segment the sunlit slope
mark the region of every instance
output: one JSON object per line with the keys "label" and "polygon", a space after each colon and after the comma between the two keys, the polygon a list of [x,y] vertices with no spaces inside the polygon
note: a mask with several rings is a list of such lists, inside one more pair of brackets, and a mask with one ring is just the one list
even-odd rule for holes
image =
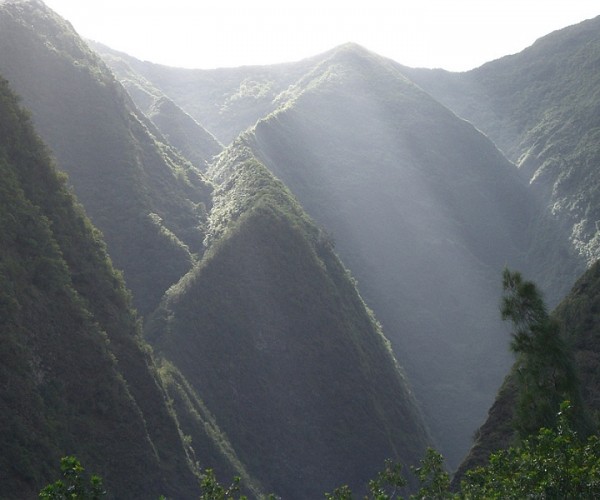
{"label": "sunlit slope", "polygon": [[[472,434],[482,420],[509,365],[507,338],[498,316],[499,276],[505,264],[520,269],[540,269],[537,264],[557,262],[561,246],[557,236],[544,242],[543,253],[533,253],[535,235],[528,232],[540,209],[533,203],[526,185],[519,179],[516,170],[486,138],[403,77],[394,63],[348,44],[323,61],[280,97],[281,109],[258,123],[247,141],[260,160],[288,186],[311,216],[333,234],[341,257],[357,278],[361,292],[380,319],[401,363],[405,366],[438,443],[451,464],[456,464],[469,447]],[[569,266],[561,270],[571,283]]]}
{"label": "sunlit slope", "polygon": [[298,62],[265,66],[248,66],[237,68],[224,68],[207,70],[175,68],[138,60],[128,55],[94,43],[95,48],[136,100],[145,100],[157,90],[170,98],[223,143],[228,144],[242,132],[278,107],[277,96],[304,75],[321,56]]}
{"label": "sunlit slope", "polygon": [[66,188],[64,179],[56,173],[47,153],[8,89],[5,80],[0,80],[0,457],[0,497],[7,499],[36,498],[40,488],[58,477],[60,457],[73,453],[91,470],[103,476],[107,487],[121,498],[152,498],[161,493],[173,498],[191,498],[197,487],[176,424],[169,411],[152,362],[140,335],[138,320],[132,311],[128,293],[108,258],[100,234],[91,224]]}
{"label": "sunlit slope", "polygon": [[[600,364],[600,325],[598,314],[600,307],[600,263],[596,263],[578,279],[571,291],[553,312],[553,315],[563,323],[565,337],[574,351],[575,363],[581,383],[583,400],[591,415],[597,415],[600,410],[600,381],[598,371]],[[459,476],[472,467],[484,464],[491,451],[504,448],[513,442],[515,435],[511,422],[514,417],[516,401],[516,385],[512,373],[507,378],[488,414],[487,420],[477,433],[474,445],[460,467]]]}
{"label": "sunlit slope", "polygon": [[102,230],[116,266],[124,271],[127,283],[134,293],[134,303],[144,314],[153,309],[166,289],[192,267],[196,254],[201,253],[207,207],[210,203],[210,185],[192,165],[173,151],[157,130],[135,107],[129,97],[104,64],[73,31],[71,26],[39,2],[9,0],[0,4],[0,70],[23,99],[23,105],[30,110],[36,127],[59,161],[60,168],[66,171],[77,195],[95,224]]}
{"label": "sunlit slope", "polygon": [[285,499],[316,498],[345,482],[359,490],[389,456],[406,464],[417,462],[429,441],[415,403],[384,336],[359,296],[350,277],[333,252],[330,239],[311,222],[281,183],[275,180],[240,142],[227,149],[210,173],[218,184],[210,220],[209,247],[201,263],[171,290],[147,329],[157,353],[177,366],[205,406],[211,410],[247,471],[260,481],[266,491],[273,491]]}
{"label": "sunlit slope", "polygon": [[574,26],[549,34],[521,53],[503,58],[466,73],[456,74],[412,70],[410,74],[422,86],[489,135],[509,157],[516,162],[524,176],[544,198],[548,210],[568,226],[573,246],[590,264],[600,257],[600,240],[597,223],[600,219],[600,178],[598,174],[600,163],[600,16]]}

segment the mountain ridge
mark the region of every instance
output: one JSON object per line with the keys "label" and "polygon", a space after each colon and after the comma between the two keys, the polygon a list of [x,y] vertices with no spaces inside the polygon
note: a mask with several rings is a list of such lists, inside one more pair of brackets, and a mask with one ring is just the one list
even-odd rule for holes
{"label": "mountain ridge", "polygon": [[[543,206],[528,200],[531,194],[512,165],[468,123],[421,90],[400,65],[354,44],[345,44],[313,58],[286,65],[209,71],[171,70],[137,61],[132,66],[185,108],[192,99],[203,100],[200,89],[208,89],[219,101],[229,95],[244,96],[244,114],[234,107],[220,106],[221,121],[237,132],[248,130],[241,136],[262,162],[293,191],[309,214],[338,241],[338,251],[360,283],[361,292],[380,319],[405,367],[421,364],[406,354],[406,344],[423,345],[432,353],[435,342],[426,338],[445,329],[445,317],[460,323],[457,310],[470,310],[468,322],[454,331],[502,330],[497,319],[497,277],[509,259],[518,269],[531,265],[555,304],[580,268],[576,258],[557,242],[566,237],[551,216],[543,216]],[[485,357],[485,373],[471,377],[488,385],[489,395],[494,393],[510,360],[502,334],[481,333],[495,346]],[[440,300],[439,284],[428,279],[429,293],[422,290],[418,268],[432,272],[432,261],[445,282],[458,284],[439,318],[433,320],[424,305],[428,296]],[[402,227],[392,246],[398,253],[385,255],[375,242],[394,239],[376,230],[382,220],[387,227]],[[466,443],[479,422],[476,417],[466,426],[460,404],[451,420],[463,421],[462,443]],[[403,290],[394,258],[399,262],[411,255],[421,264],[403,265],[404,281],[414,283]],[[458,269],[475,265],[473,290],[469,290]],[[231,77],[222,88],[205,82],[224,74]],[[452,380],[453,376],[427,373],[428,385],[440,384],[433,379]],[[428,415],[447,415],[450,407],[434,404]],[[438,334],[446,349],[470,344],[466,340],[456,343]],[[453,390],[446,386],[434,400],[455,399]],[[445,268],[440,262],[448,258],[442,248],[452,249],[453,263]],[[500,179],[501,195],[491,183],[486,185],[485,177]],[[455,429],[442,431],[443,423],[439,422],[438,436],[456,436]],[[470,408],[479,407],[482,419],[490,399],[486,403],[462,405]],[[443,166],[452,163],[462,175],[445,173]],[[388,213],[374,211],[384,200],[392,208]],[[404,315],[391,312],[397,302],[404,302]],[[380,199],[367,204],[368,192],[380,192]],[[385,165],[390,176],[383,181],[377,165]],[[490,224],[482,226],[477,220],[484,212]],[[346,122],[355,124],[356,134],[345,130]],[[449,457],[452,464],[459,463],[460,451]],[[275,76],[287,68],[293,69],[284,78]],[[557,269],[545,277],[544,266]],[[490,376],[487,367],[495,367],[496,378]],[[460,163],[471,165],[469,175]],[[476,310],[485,311],[483,323]],[[405,331],[415,331],[409,342]],[[495,173],[486,164],[499,165]],[[444,211],[453,214],[442,222]],[[469,193],[465,192],[470,182],[474,189]],[[387,262],[387,271],[382,270],[381,262]],[[493,351],[503,353],[494,360]],[[390,190],[390,185],[397,185],[396,193]],[[477,394],[481,387],[466,392]],[[446,444],[442,451],[455,448]],[[401,202],[396,194],[405,193]],[[445,183],[437,180],[449,175]],[[498,274],[489,272],[493,265]]]}
{"label": "mountain ridge", "polygon": [[[477,88],[466,76],[406,69],[355,44],[346,44],[313,58],[283,65],[195,71],[165,68],[113,54],[112,66],[123,86],[66,23],[37,1],[14,0],[0,3],[0,73],[5,71],[65,170],[94,222],[98,223],[146,321],[143,339],[122,280],[110,265],[92,269],[82,263],[83,256],[107,257],[96,230],[89,229],[94,246],[71,238],[75,228],[60,233],[70,219],[52,199],[45,200],[43,178],[29,180],[20,191],[9,169],[3,191],[14,197],[26,227],[42,235],[39,249],[26,239],[18,242],[37,258],[47,249],[48,270],[32,267],[33,289],[56,278],[63,298],[57,313],[67,311],[96,337],[90,366],[102,366],[102,381],[121,375],[131,386],[114,385],[132,422],[142,423],[132,432],[153,449],[156,482],[139,488],[166,488],[185,497],[197,463],[216,468],[219,476],[240,475],[251,497],[271,490],[290,498],[313,497],[351,480],[353,489],[378,471],[385,457],[416,465],[433,434],[453,468],[508,367],[507,338],[497,313],[500,269],[506,265],[524,270],[543,286],[554,305],[583,266],[564,241],[581,236],[577,250],[590,261],[594,255],[596,136],[593,44],[579,51],[577,43],[562,47],[579,55],[585,80],[580,97],[561,90],[560,65],[549,56],[525,77],[529,95],[539,80],[553,89],[526,107],[516,97],[511,104],[482,108],[496,140],[521,167],[520,174],[496,146],[461,116],[483,96],[502,87],[479,86],[457,109],[458,93]],[[33,366],[24,383],[35,387],[47,351],[77,354],[77,346],[47,346],[32,354],[11,336],[16,357],[6,361],[18,374]],[[0,302],[12,319],[17,311],[3,287]],[[101,453],[82,447],[82,458],[95,466]],[[57,397],[60,387],[51,387],[32,407]],[[595,354],[587,348],[581,366],[593,371]],[[84,399],[104,415],[103,395]],[[569,211],[581,217],[574,230],[562,216]],[[484,83],[494,82],[498,66],[491,62]],[[100,465],[100,472],[116,478],[112,462]],[[119,422],[119,446],[126,447],[126,433]],[[563,97],[567,95],[554,110],[547,95]],[[44,314],[52,302],[41,294],[40,308]],[[518,137],[506,131],[515,124],[524,127]],[[7,414],[11,426],[17,426],[14,412]],[[16,460],[25,472],[36,468]],[[490,413],[505,415],[496,403]],[[177,473],[187,478],[179,488]],[[508,67],[520,58],[502,60]],[[111,434],[102,427],[99,440]],[[3,222],[15,231],[9,216]],[[528,112],[539,105],[541,115]],[[7,260],[19,262],[14,251]],[[6,205],[0,216],[12,213]]]}

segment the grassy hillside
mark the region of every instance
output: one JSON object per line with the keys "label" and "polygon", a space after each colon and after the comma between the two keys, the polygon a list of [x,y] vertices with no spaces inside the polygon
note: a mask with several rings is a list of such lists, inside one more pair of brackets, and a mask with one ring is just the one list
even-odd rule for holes
{"label": "grassy hillside", "polygon": [[0,406],[0,497],[10,499],[36,498],[40,487],[55,478],[59,457],[75,453],[88,468],[104,476],[106,486],[123,497],[140,498],[162,493],[178,498],[188,498],[196,488],[196,482],[175,421],[167,405],[147,348],[141,339],[138,321],[131,308],[129,295],[119,274],[114,271],[98,231],[94,229],[66,187],[64,177],[57,174],[49,157],[5,81],[0,80]]}
{"label": "grassy hillside", "polygon": [[116,266],[124,271],[128,286],[133,290],[135,306],[144,314],[153,309],[166,289],[190,269],[203,248],[204,226],[212,188],[199,171],[172,149],[151,122],[136,109],[129,97],[104,64],[77,35],[69,24],[37,1],[8,0],[0,5],[0,70],[23,99],[23,105],[31,111],[36,128],[55,154],[91,219],[102,231]]}
{"label": "grassy hillside", "polygon": [[314,498],[344,482],[358,488],[379,469],[387,456],[408,464],[417,462],[429,440],[416,405],[386,340],[358,294],[350,277],[333,252],[329,238],[313,225],[287,191],[239,142],[226,151],[210,174],[219,184],[211,217],[208,250],[199,265],[168,293],[164,303],[149,325],[149,338],[161,356],[176,365],[205,405],[210,408],[246,470],[260,481],[265,489],[289,499]]}
{"label": "grassy hillside", "polygon": [[573,247],[591,264],[600,257],[600,241],[597,224],[600,219],[600,205],[597,170],[600,161],[600,16],[579,24],[547,35],[521,53],[494,61],[472,71],[460,74],[407,70],[407,74],[434,95],[486,133],[517,165],[525,177],[542,196],[549,212],[563,221],[568,228]]}
{"label": "grassy hillside", "polygon": [[564,286],[560,280],[571,281],[576,276],[561,252],[560,235],[551,228],[542,248],[529,231],[540,210],[516,172],[488,140],[402,76],[393,63],[352,45],[341,48],[289,89],[279,111],[258,123],[248,141],[258,156],[288,186],[315,220],[332,232],[341,256],[357,276],[361,291],[382,322],[400,360],[406,368],[439,445],[451,464],[457,464],[468,447],[474,430],[482,420],[510,362],[505,338],[497,310],[500,291],[496,279],[507,262],[539,271],[546,265],[562,262],[564,274],[551,276],[546,285]]}

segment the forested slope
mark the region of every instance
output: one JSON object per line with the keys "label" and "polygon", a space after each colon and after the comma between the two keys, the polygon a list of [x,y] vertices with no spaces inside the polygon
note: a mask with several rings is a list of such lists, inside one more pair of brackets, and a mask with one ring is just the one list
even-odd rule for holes
{"label": "forested slope", "polygon": [[406,79],[402,66],[371,54],[356,45],[347,45],[310,59],[284,65],[215,70],[182,70],[146,63],[104,48],[102,54],[126,85],[160,89],[216,134],[228,139],[259,120],[246,140],[260,160],[291,189],[306,210],[335,239],[339,253],[358,279],[361,292],[380,319],[416,389],[436,439],[453,465],[459,463],[510,362],[502,327],[498,319],[497,306],[500,291],[496,280],[505,264],[530,272],[547,292],[551,303],[556,304],[584,266],[568,247],[567,234],[544,209],[510,163],[484,137]]}
{"label": "forested slope", "polygon": [[427,95],[400,74],[395,64],[350,44],[340,48],[280,97],[280,109],[257,124],[247,141],[260,159],[291,189],[309,213],[334,236],[341,256],[356,276],[362,293],[381,321],[413,383],[435,437],[451,464],[455,464],[467,449],[474,429],[481,421],[509,365],[507,341],[497,310],[499,297],[498,277],[505,264],[530,271],[541,280],[555,302],[576,277],[576,259],[568,256],[566,237],[547,219],[514,168],[483,135]]}
{"label": "forested slope", "polygon": [[520,53],[491,62],[469,72],[456,74],[441,71],[405,70],[408,75],[461,116],[471,121],[488,135],[517,166],[534,189],[543,199],[548,211],[566,225],[573,246],[590,266],[600,255],[600,241],[597,223],[600,219],[600,209],[598,168],[600,161],[600,16],[547,35]]}
{"label": "forested slope", "polygon": [[97,52],[111,69],[126,89],[139,109],[153,122],[170,144],[179,149],[194,165],[203,170],[222,149],[221,145],[213,135],[201,126],[199,122],[183,110],[154,85],[140,74],[133,70],[128,61],[134,66],[141,63],[123,53],[115,51],[99,43],[89,41],[91,48]]}
{"label": "forested slope", "polygon": [[23,105],[30,111],[37,130],[56,156],[61,169],[67,172],[77,195],[94,223],[103,233],[116,266],[124,271],[126,280],[134,295],[134,304],[144,315],[153,309],[166,289],[190,269],[203,248],[204,226],[212,188],[197,169],[175,152],[148,119],[138,111],[127,94],[101,60],[92,52],[67,23],[39,1],[9,0],[0,4],[0,71],[23,99]]}
{"label": "forested slope", "polygon": [[218,185],[210,219],[209,248],[200,264],[171,290],[148,326],[149,337],[159,355],[177,366],[204,404],[213,411],[222,431],[227,436],[247,470],[262,483],[263,488],[286,498],[314,498],[346,482],[359,489],[381,466],[387,456],[406,464],[416,463],[430,442],[415,401],[382,333],[356,291],[352,280],[334,253],[329,238],[316,228],[285,188],[238,142],[228,149],[209,173]]}
{"label": "forested slope", "polygon": [[[122,442],[132,425],[131,440],[143,435],[157,453],[133,467],[133,478],[145,467],[156,472],[152,492],[188,493],[187,458],[218,468],[219,474],[240,474],[251,495],[272,490],[286,498],[311,498],[348,481],[356,491],[390,456],[405,464],[416,463],[429,440],[427,425],[452,467],[459,462],[509,366],[508,337],[498,318],[499,274],[505,265],[521,270],[541,285],[552,305],[561,298],[584,265],[596,257],[598,134],[598,19],[546,37],[526,51],[464,74],[411,70],[350,44],[298,63],[215,70],[184,70],[149,64],[96,45],[132,96],[66,22],[36,0],[7,0],[0,3],[0,69],[19,94],[93,222],[103,231],[112,258],[133,292],[133,303],[148,320],[147,333],[159,356],[160,386],[135,324],[123,286],[107,264],[102,280],[86,266],[89,251],[107,260],[98,236],[78,211],[98,250],[90,250],[63,231],[64,217],[52,218],[51,198],[28,198],[27,188],[5,165],[8,199],[4,222],[10,230],[33,228],[42,247],[7,231],[6,260],[6,322],[26,330],[25,320],[45,322],[44,328],[60,329],[62,320],[40,314],[59,314],[99,338],[90,365],[99,376],[126,380],[107,384],[125,399],[110,404],[137,407],[138,416],[97,431],[96,439]],[[72,404],[71,380],[63,388],[61,415],[50,421],[43,409],[56,388],[23,400],[23,414],[40,415],[40,433],[10,441],[15,456],[51,439],[61,418],[77,427],[70,412],[91,401],[95,412],[110,413],[90,397]],[[7,365],[28,374],[5,396],[16,405],[18,390],[38,390],[40,362],[10,329]],[[85,464],[122,484],[112,460],[98,467],[100,448],[77,447]],[[357,286],[374,311],[415,389],[414,397],[379,326],[358,293]],[[57,276],[53,297],[19,308],[43,289],[47,272]],[[63,348],[45,339],[52,360],[74,357],[86,344]],[[48,476],[35,466],[38,456],[22,466],[28,486]],[[593,378],[594,350],[582,347],[581,364]],[[165,390],[178,416],[180,431],[166,420]],[[527,175],[523,177],[475,126],[485,131]],[[32,260],[50,258],[49,267],[16,262],[30,254]],[[337,258],[336,250],[358,279],[358,286]],[[508,410],[497,403],[492,410],[504,420]],[[185,477],[180,488],[171,482],[179,470]],[[19,420],[12,411],[3,417],[16,427]],[[185,433],[186,453],[182,455],[179,432]],[[63,451],[49,444],[53,459]],[[95,300],[105,292],[114,299]],[[107,376],[100,366],[113,366]]]}
{"label": "forested slope", "polygon": [[278,96],[299,79],[319,61],[322,56],[318,56],[297,62],[264,66],[247,66],[236,68],[222,68],[210,70],[175,68],[140,60],[96,43],[92,45],[138,102],[148,101],[148,94],[161,93],[171,99],[224,144],[229,144],[242,132],[278,107]]}
{"label": "forested slope", "polygon": [[189,498],[196,489],[196,481],[176,423],[167,405],[146,345],[142,341],[138,320],[131,308],[130,297],[119,274],[114,271],[99,233],[91,224],[66,187],[64,176],[58,175],[45,148],[35,134],[25,114],[19,107],[5,80],[0,80],[0,360],[0,497],[13,499],[36,498],[41,487],[55,477],[60,457],[74,453],[92,470],[102,475],[113,491],[127,498],[149,497],[162,493],[177,498]]}
{"label": "forested slope", "polygon": [[[600,262],[596,262],[578,279],[570,292],[551,314],[562,324],[562,334],[573,353],[578,376],[580,380],[582,397],[590,416],[597,418],[600,411],[600,380],[598,372],[598,364],[600,360],[600,339],[598,333],[600,325]],[[515,442],[516,436],[513,424],[518,390],[514,369],[507,377],[490,410],[486,421],[478,431],[472,448],[459,469],[457,476],[461,478],[465,471],[486,462],[490,452],[508,447]]]}

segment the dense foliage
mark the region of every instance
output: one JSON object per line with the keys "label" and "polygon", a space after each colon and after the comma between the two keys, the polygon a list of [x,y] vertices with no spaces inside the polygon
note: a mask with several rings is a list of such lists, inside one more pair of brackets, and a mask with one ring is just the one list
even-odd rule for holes
{"label": "dense foliage", "polygon": [[592,499],[600,496],[600,441],[597,435],[593,435],[586,439],[577,434],[570,422],[574,420],[570,413],[569,403],[565,402],[557,416],[557,426],[553,429],[541,428],[538,433],[524,440],[520,445],[492,454],[489,459],[489,465],[480,467],[468,472],[462,486],[461,498],[510,499],[534,498],[545,499]]}
{"label": "dense foliage", "polygon": [[[448,473],[444,469],[442,456],[432,449],[428,450],[419,467],[412,467],[412,473],[417,476],[419,485],[415,494],[406,493],[407,480],[400,464],[386,461],[384,469],[368,482],[365,495],[355,496],[351,488],[346,485],[336,488],[333,492],[323,494],[326,500],[351,500],[358,497],[367,500],[401,500],[405,498],[412,500],[489,500],[494,499],[511,500],[532,499],[591,500],[600,496],[600,439],[595,435],[583,440],[569,424],[574,419],[569,414],[571,410],[568,402],[564,402],[557,416],[557,425],[555,429],[542,428],[518,445],[492,454],[489,458],[489,465],[477,467],[467,472],[458,492],[451,491]],[[219,483],[211,470],[206,470],[203,476],[201,488],[203,500],[245,500],[245,495],[239,495],[238,478],[227,488]]]}
{"label": "dense foliage", "polygon": [[[591,500],[600,496],[600,439],[594,435],[583,441],[571,427],[570,406],[564,401],[557,416],[558,426],[553,430],[543,428],[517,446],[494,453],[489,458],[489,465],[476,468],[467,472],[458,492],[451,492],[448,473],[444,470],[442,455],[429,448],[419,467],[412,467],[412,472],[418,479],[419,486],[416,493],[405,496],[407,481],[401,465],[387,460],[384,469],[368,482],[363,500],[445,500],[488,500],[495,499],[509,500],[532,499]],[[62,458],[61,466],[66,482],[59,480],[43,489],[39,497],[43,499],[62,500],[68,498],[75,500],[96,500],[104,494],[100,477],[92,476],[88,490],[82,478],[83,468],[74,457]],[[207,469],[202,473],[199,487],[201,500],[246,500],[247,496],[240,492],[240,477],[235,477],[229,486],[222,485],[217,479],[213,470]],[[323,495],[326,500],[351,500],[355,497],[350,487],[345,485]],[[276,499],[275,495],[269,495],[265,498]],[[67,490],[72,496],[64,495]]]}
{"label": "dense foliage", "polygon": [[[3,472],[1,496],[8,499],[28,497],[49,479],[53,462],[67,453],[76,453],[126,494],[133,496],[157,489],[180,494],[193,484],[193,475],[175,423],[165,401],[145,345],[141,339],[139,325],[121,276],[114,270],[99,232],[93,227],[67,188],[65,178],[57,173],[46,151],[4,80],[0,80],[0,405],[0,468]],[[106,459],[106,449],[124,460],[128,468]],[[146,478],[147,473],[155,477],[150,483]],[[169,478],[162,474],[170,469]]]}
{"label": "dense foliage", "polygon": [[88,481],[84,474],[85,470],[77,458],[73,456],[62,457],[60,466],[62,475],[62,478],[47,486],[42,489],[39,494],[40,500],[99,500],[106,495],[101,478],[97,475],[92,475]]}
{"label": "dense foliage", "polygon": [[[257,496],[272,489],[286,498],[310,498],[350,477],[353,482],[329,494],[329,498],[350,498],[351,489],[381,500],[400,496],[406,482],[427,499],[451,496],[441,457],[431,450],[411,477],[403,479],[400,466],[415,465],[430,440],[419,411],[388,342],[334,251],[333,230],[340,252],[360,278],[362,290],[393,337],[396,352],[407,365],[435,432],[455,464],[503,369],[501,336],[495,335],[496,273],[506,261],[547,279],[557,297],[576,269],[553,220],[542,216],[528,189],[489,141],[407,80],[398,66],[352,44],[296,64],[212,71],[172,70],[126,58],[115,62],[127,71],[128,87],[144,116],[101,61],[67,24],[38,1],[12,0],[0,3],[0,69],[18,90],[94,222],[103,230],[111,254],[134,293],[133,302],[148,319],[147,331],[160,356],[157,368],[122,278],[112,267],[101,236],[79,208],[4,82],[0,84],[0,403],[0,468],[10,479],[0,493],[8,498],[30,495],[49,479],[52,461],[74,452],[105,477],[119,495],[141,497],[164,492],[175,497],[190,497],[200,465],[240,479],[223,488],[207,470],[201,487],[205,497]],[[594,496],[597,488],[597,445],[593,438],[583,443],[585,425],[567,342],[576,345],[585,401],[598,405],[595,280],[588,275],[558,313],[570,316],[576,329],[566,334],[537,298],[537,292],[515,274],[506,274],[506,314],[516,325],[513,347],[519,358],[491,412],[496,420],[477,435],[497,448],[511,443],[514,407],[522,442],[491,459],[490,467],[470,474],[463,495]],[[573,216],[572,241],[589,261],[596,256],[597,76],[597,24],[585,23],[558,44],[549,38],[524,55],[466,75],[474,101],[489,93],[490,132],[501,131],[496,139],[549,194],[553,212]],[[71,457],[62,464],[67,478],[48,487],[57,496],[82,488],[80,463]],[[556,405],[567,396],[574,405],[574,427],[552,418]],[[209,166],[221,146],[198,122],[205,119],[224,143],[260,120]],[[370,482],[385,455],[395,458]],[[324,225],[320,230],[304,212],[304,207]],[[571,76],[577,79],[579,92],[571,92]],[[93,496],[101,490],[98,481],[90,483]],[[188,163],[172,145],[194,160]],[[558,70],[553,53],[565,64]],[[490,341],[474,344],[475,335]]]}
{"label": "dense foliage", "polygon": [[[535,424],[552,427],[555,423],[554,416],[561,400],[560,395],[572,398],[573,428],[584,437],[597,424],[600,407],[598,400],[600,385],[597,368],[600,357],[600,344],[598,340],[598,310],[600,302],[600,263],[596,263],[576,282],[571,291],[551,315],[541,314],[542,322],[534,329],[542,335],[533,342],[526,341],[525,346],[536,346],[537,355],[528,363],[521,352],[489,412],[487,420],[477,432],[474,445],[455,476],[460,479],[467,470],[486,463],[490,453],[513,445],[518,436],[513,425],[516,421],[522,435],[535,430]],[[546,383],[531,385],[532,379],[542,376],[544,372],[571,380],[566,385],[561,381],[556,388]],[[546,412],[537,412],[531,405],[534,401],[543,402]],[[533,285],[521,279],[521,285],[538,294]],[[533,370],[528,374],[522,370],[531,362]],[[573,387],[573,375],[579,380],[578,387]],[[523,389],[526,397],[519,396]],[[529,380],[530,386],[522,385]],[[543,310],[538,302],[538,311]]]}

